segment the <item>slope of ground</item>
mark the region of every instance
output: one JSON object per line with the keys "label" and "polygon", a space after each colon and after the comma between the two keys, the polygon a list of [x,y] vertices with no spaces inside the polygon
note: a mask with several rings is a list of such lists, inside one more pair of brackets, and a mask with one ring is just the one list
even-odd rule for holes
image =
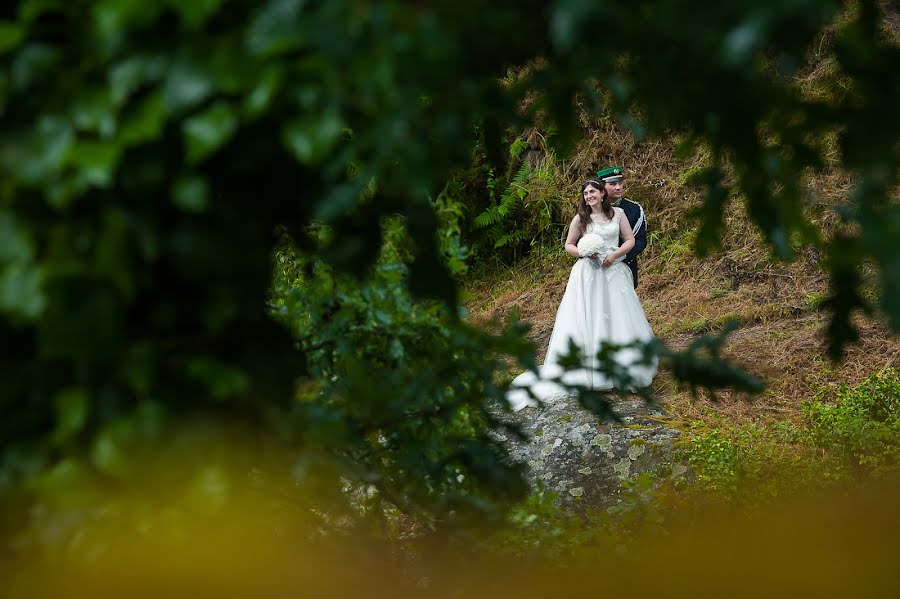
{"label": "slope of ground", "polygon": [[[738,318],[742,325],[730,338],[725,350],[729,358],[766,381],[766,392],[755,397],[726,392],[715,398],[692,398],[688,391],[676,388],[671,377],[662,371],[653,386],[672,418],[685,421],[725,419],[732,424],[798,417],[801,404],[824,386],[856,383],[870,374],[900,364],[900,338],[893,336],[878,319],[859,319],[860,341],[850,347],[842,363],[833,363],[827,358],[825,335],[828,315],[820,308],[829,291],[827,278],[821,266],[821,250],[811,245],[798,246],[797,259],[786,264],[770,257],[757,230],[748,221],[739,198],[733,198],[728,210],[721,249],[702,259],[694,254],[693,243],[699,221],[689,216],[689,208],[699,205],[702,192],[687,185],[688,175],[704,162],[702,152],[683,162],[672,158],[676,140],[638,142],[610,122],[586,126],[586,139],[570,161],[553,165],[560,175],[559,199],[573,215],[581,180],[576,174],[588,176],[601,164],[624,164],[628,175],[626,196],[642,204],[649,219],[649,245],[640,258],[640,286],[637,291],[655,333],[672,347],[681,348],[701,334],[719,329],[730,319]],[[485,322],[513,311],[532,326],[530,335],[543,355],[572,262],[559,244],[511,267],[496,267],[467,281],[467,307],[474,322]],[[836,169],[810,180],[809,217],[827,233],[839,226],[833,208],[847,198],[852,182]],[[876,273],[861,264],[872,281]],[[560,235],[566,225],[559,222]]]}

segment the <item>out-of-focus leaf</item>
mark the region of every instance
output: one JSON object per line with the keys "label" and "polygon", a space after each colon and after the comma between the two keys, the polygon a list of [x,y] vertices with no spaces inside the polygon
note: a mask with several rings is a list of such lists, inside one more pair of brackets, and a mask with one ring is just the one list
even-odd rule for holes
{"label": "out-of-focus leaf", "polygon": [[191,359],[186,368],[187,372],[190,377],[203,384],[213,398],[224,399],[232,396],[245,394],[250,389],[250,382],[247,373],[209,356],[199,356]]}
{"label": "out-of-focus leaf", "polygon": [[126,146],[150,140],[159,136],[165,121],[165,112],[163,98],[160,93],[154,93],[145,98],[124,117],[121,123],[118,138],[121,143]]}
{"label": "out-of-focus leaf", "polygon": [[61,56],[58,49],[42,43],[26,43],[16,54],[12,65],[11,74],[12,88],[16,91],[23,91],[37,83],[46,80],[52,70],[58,66]]}
{"label": "out-of-focus leaf", "polygon": [[65,120],[54,116],[44,116],[38,123],[34,134],[31,148],[13,156],[13,162],[4,165],[5,169],[15,172],[26,182],[33,183],[48,179],[52,179],[51,174],[61,166],[66,158],[75,139],[74,132]]}
{"label": "out-of-focus leaf", "polygon": [[302,27],[303,19],[301,12],[307,0],[268,0],[257,15],[248,31],[246,44],[248,49],[252,54],[261,55],[275,55],[294,50],[306,44],[308,38],[306,30]]}
{"label": "out-of-focus leaf", "polygon": [[164,4],[157,2],[149,3],[138,0],[99,0],[90,7],[93,17],[92,22],[98,36],[106,45],[105,49],[109,50],[121,42],[126,32],[131,28],[139,28],[155,19],[164,8]]}
{"label": "out-of-focus leaf", "polygon": [[322,160],[334,147],[340,138],[344,128],[342,120],[336,113],[330,112],[298,120],[287,125],[282,132],[282,138],[285,144],[291,151],[298,161],[306,165],[314,165]]}
{"label": "out-of-focus leaf", "polygon": [[33,256],[33,243],[28,230],[17,223],[15,217],[7,211],[0,211],[0,266],[13,262],[21,262],[30,261]]}
{"label": "out-of-focus leaf", "polygon": [[202,112],[186,120],[183,128],[187,151],[187,159],[189,163],[195,163],[206,158],[217,150],[233,136],[239,125],[238,117],[229,103],[219,102]]}
{"label": "out-of-focus leaf", "polygon": [[43,292],[43,277],[41,271],[32,264],[17,262],[0,269],[0,310],[29,319],[38,318],[46,306],[46,297]]}
{"label": "out-of-focus leaf", "polygon": [[56,424],[52,436],[53,444],[60,445],[66,443],[83,429],[87,416],[89,400],[84,390],[79,388],[72,388],[60,392],[56,398]]}
{"label": "out-of-focus leaf", "polygon": [[143,87],[157,83],[166,72],[167,61],[163,56],[144,54],[129,57],[114,65],[108,72],[108,76],[111,98],[116,105],[121,105],[134,93]]}
{"label": "out-of-focus leaf", "polygon": [[259,116],[269,105],[278,90],[282,84],[283,76],[282,71],[275,66],[266,70],[259,82],[247,96],[243,106],[244,114],[250,117]]}
{"label": "out-of-focus leaf", "polygon": [[224,0],[194,0],[190,2],[170,1],[166,2],[179,13],[187,24],[191,27],[197,27],[205,23],[219,8],[222,4]]}
{"label": "out-of-focus leaf", "polygon": [[170,67],[163,85],[164,102],[167,114],[179,113],[184,110],[195,106],[209,97],[213,92],[215,88],[212,80],[208,73],[201,67],[188,60],[178,60]]}
{"label": "out-of-focus leaf", "polygon": [[24,28],[20,23],[0,22],[0,56],[15,49],[21,43],[24,38]]}
{"label": "out-of-focus leaf", "polygon": [[93,133],[102,138],[109,138],[114,134],[116,125],[116,117],[112,103],[107,93],[96,93],[78,99],[74,101],[70,112],[72,125],[81,132]]}
{"label": "out-of-focus leaf", "polygon": [[110,185],[121,152],[121,148],[116,141],[98,141],[78,140],[69,148],[65,160],[66,164],[76,168],[79,174],[79,178],[86,184],[101,187],[106,187]]}
{"label": "out-of-focus leaf", "polygon": [[202,177],[194,176],[190,176],[179,179],[175,184],[172,191],[172,197],[175,204],[180,208],[186,212],[195,213],[200,213],[206,211],[208,207],[208,196],[209,192],[207,182]]}

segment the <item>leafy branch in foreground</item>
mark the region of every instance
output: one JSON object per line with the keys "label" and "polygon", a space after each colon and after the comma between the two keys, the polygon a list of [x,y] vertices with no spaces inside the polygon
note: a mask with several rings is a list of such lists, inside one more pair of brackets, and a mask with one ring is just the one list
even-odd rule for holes
{"label": "leafy branch in foreground", "polygon": [[[559,357],[559,363],[563,370],[559,375],[545,379],[565,388],[578,396],[582,406],[604,419],[618,420],[613,401],[615,396],[636,394],[652,405],[655,401],[655,395],[650,387],[638,387],[630,369],[634,367],[648,366],[658,361],[661,368],[669,370],[677,384],[688,386],[696,397],[698,389],[704,389],[714,399],[717,390],[732,389],[751,394],[757,394],[764,390],[764,383],[739,367],[723,359],[721,350],[728,337],[738,326],[737,321],[731,321],[716,334],[704,335],[692,341],[686,349],[679,351],[671,349],[657,337],[647,342],[619,343],[604,343],[592,359],[587,359],[581,348],[571,343],[568,354]],[[583,385],[566,382],[566,374],[585,369],[594,372],[613,383],[614,389],[608,391],[593,389]],[[617,356],[622,351],[638,353],[638,357],[627,367]],[[537,401],[536,396],[529,391],[529,395]]]}
{"label": "leafy branch in foreground", "polygon": [[[578,134],[576,99],[595,114],[604,111],[603,93],[611,98],[613,115],[639,133],[676,130],[711,146],[720,165],[727,159],[753,218],[778,254],[788,257],[792,233],[817,241],[802,219],[801,173],[822,167],[824,150],[806,137],[837,131],[841,166],[854,175],[851,261],[831,241],[821,241],[832,261],[833,354],[853,335],[851,313],[865,305],[849,269],[869,259],[879,267],[880,303],[893,330],[900,329],[899,263],[894,249],[900,211],[890,195],[897,185],[900,119],[886,119],[900,102],[896,42],[879,28],[881,3],[861,0],[840,24],[833,25],[844,5],[836,0],[734,3],[663,0],[636,12],[631,2],[502,0],[489,6],[445,0],[423,3],[278,0],[167,2],[13,0],[0,9],[0,489],[3,517],[20,526],[20,507],[38,499],[89,503],[97,489],[125,488],[146,474],[133,458],[167,446],[197,456],[227,444],[215,433],[234,425],[251,429],[246,454],[269,443],[290,454],[306,443],[299,430],[359,452],[364,442],[348,433],[379,422],[479,394],[499,398],[491,377],[500,347],[521,358],[522,345],[481,336],[459,324],[457,287],[440,242],[433,198],[473,154],[475,123],[485,124],[485,147],[497,147],[501,130],[541,118],[554,125],[563,148]],[[372,363],[351,363],[340,381],[320,378],[328,370],[327,341],[311,339],[303,355],[286,327],[275,323],[266,307],[278,230],[284,230],[314,259],[359,279],[374,268],[385,234],[383,218],[401,215],[409,235],[408,288],[418,297],[440,298],[447,312],[434,346],[414,346],[420,371],[396,370],[388,334]],[[502,478],[501,456],[473,430],[480,413],[457,410],[462,440],[456,453],[425,454],[425,467],[418,466],[421,435],[438,433],[442,417],[404,421],[396,438],[397,487],[417,501],[424,490],[442,492],[457,467]],[[837,30],[833,50],[848,91],[832,100],[803,99],[788,78],[826,26]],[[349,429],[327,409],[294,400],[296,380],[337,386],[331,401],[358,427]],[[172,488],[222,489],[199,457]],[[382,381],[401,391],[386,413],[370,387]],[[310,232],[312,222],[330,227],[334,234],[322,245]],[[520,82],[504,86],[500,78],[509,67],[527,72]],[[628,27],[597,28],[612,15],[629,15]],[[709,201],[702,218],[715,223],[724,205]],[[448,383],[446,396],[414,393]],[[722,381],[724,374],[709,368],[690,371]],[[331,351],[346,351],[347,343],[334,338]],[[524,115],[518,110],[526,98],[536,99]],[[344,317],[340,300],[330,318]],[[725,185],[711,174],[710,189]]]}

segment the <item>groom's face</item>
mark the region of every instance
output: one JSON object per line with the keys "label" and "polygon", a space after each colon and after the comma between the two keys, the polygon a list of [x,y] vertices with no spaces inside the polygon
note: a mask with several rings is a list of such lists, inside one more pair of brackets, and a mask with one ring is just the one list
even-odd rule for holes
{"label": "groom's face", "polygon": [[606,182],[605,185],[606,191],[610,198],[614,203],[617,199],[621,198],[624,192],[624,181],[618,181],[614,182]]}

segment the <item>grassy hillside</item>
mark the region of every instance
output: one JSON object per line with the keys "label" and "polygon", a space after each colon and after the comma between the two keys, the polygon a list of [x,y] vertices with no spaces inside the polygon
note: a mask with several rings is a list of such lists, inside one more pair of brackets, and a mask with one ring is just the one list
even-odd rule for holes
{"label": "grassy hillside", "polygon": [[[734,360],[767,382],[767,391],[759,398],[723,393],[715,404],[707,400],[692,401],[688,392],[677,390],[664,372],[653,385],[674,419],[695,420],[719,413],[736,422],[797,415],[800,401],[811,396],[823,385],[858,382],[869,374],[900,363],[900,341],[875,319],[860,319],[861,339],[838,365],[827,358],[823,333],[828,317],[820,308],[830,289],[820,263],[821,251],[813,246],[799,246],[796,260],[784,264],[767,253],[761,237],[746,218],[740,198],[734,198],[728,212],[722,248],[703,259],[694,254],[693,243],[699,222],[688,213],[700,203],[701,191],[686,184],[687,177],[703,160],[702,154],[683,161],[672,158],[677,139],[638,142],[612,123],[594,124],[571,163],[556,162],[553,167],[565,177],[558,199],[570,208],[562,213],[572,215],[581,180],[602,163],[624,164],[629,175],[627,196],[643,205],[649,220],[649,244],[641,256],[639,295],[655,333],[675,348],[683,346],[698,335],[718,329],[730,319],[739,318],[743,326],[729,340],[728,351]],[[531,337],[544,352],[572,262],[559,243],[513,265],[496,265],[476,275],[466,286],[470,296],[467,305],[473,318],[482,322],[513,310],[532,325]],[[832,171],[814,181],[809,204],[810,217],[830,231],[838,225],[832,208],[845,200],[852,181],[845,174]],[[557,223],[561,236],[566,224]]]}
{"label": "grassy hillside", "polygon": [[[535,166],[527,182],[522,219],[534,218],[527,213],[546,209],[546,203],[557,203],[555,235],[545,235],[529,256],[512,264],[493,263],[466,281],[470,317],[482,323],[513,310],[532,325],[531,335],[543,354],[573,260],[562,251],[562,244],[543,240],[563,237],[566,224],[573,214],[582,180],[609,163],[626,166],[626,196],[644,206],[649,226],[648,247],[641,256],[639,296],[655,333],[673,347],[681,347],[700,334],[718,329],[731,319],[738,318],[742,326],[731,337],[726,350],[732,359],[767,382],[766,392],[754,398],[724,392],[716,401],[701,397],[695,402],[687,391],[676,389],[670,377],[661,372],[653,387],[675,421],[737,424],[799,418],[801,402],[829,386],[858,383],[872,373],[900,364],[900,341],[877,318],[859,317],[860,341],[852,346],[839,364],[828,360],[824,336],[828,315],[820,309],[829,292],[819,247],[794,243],[797,256],[791,263],[780,262],[767,252],[761,236],[746,216],[742,197],[730,198],[721,248],[702,258],[693,249],[700,219],[690,213],[701,204],[702,190],[691,184],[691,176],[707,162],[702,148],[688,157],[677,158],[680,139],[674,134],[665,139],[638,140],[610,120],[594,121],[582,120],[583,140],[569,160],[559,160],[546,151],[542,136],[535,130],[523,136],[530,145]],[[808,217],[827,237],[842,226],[834,209],[847,200],[854,184],[850,175],[831,166],[809,178]],[[833,59],[827,53],[833,31],[825,31],[819,45],[811,51],[809,65],[796,79],[797,88],[804,94],[826,98],[841,93],[841,81]],[[890,18],[884,24],[885,33],[898,41],[900,32],[897,19]],[[876,274],[870,265],[860,264],[867,279],[875,281]],[[876,292],[874,288],[865,290],[872,298]],[[837,165],[837,149],[830,156]],[[819,143],[830,144],[826,135]]]}

